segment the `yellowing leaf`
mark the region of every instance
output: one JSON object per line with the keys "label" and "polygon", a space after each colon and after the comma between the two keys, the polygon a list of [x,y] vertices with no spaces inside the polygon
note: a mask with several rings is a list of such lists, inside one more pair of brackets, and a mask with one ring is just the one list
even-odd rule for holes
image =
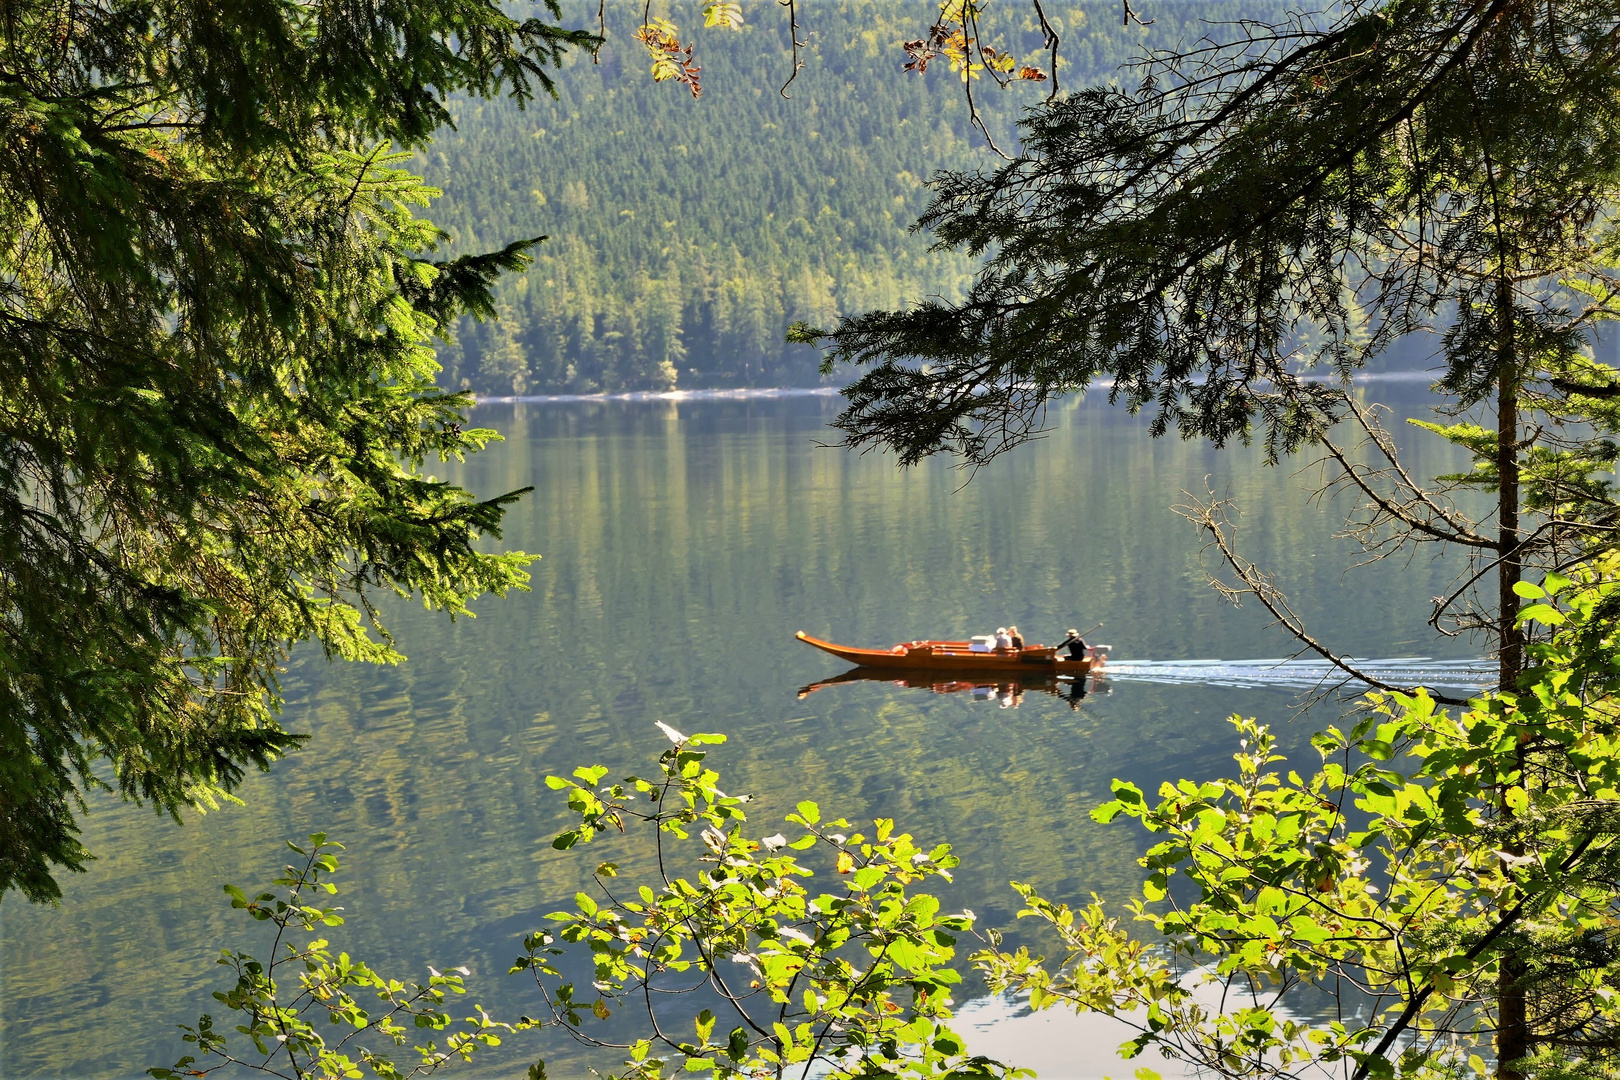
{"label": "yellowing leaf", "polygon": [[733,2],[709,3],[703,10],[705,28],[720,27],[739,32],[744,22],[740,4]]}
{"label": "yellowing leaf", "polygon": [[839,874],[847,874],[852,872],[854,868],[854,858],[848,851],[843,851],[838,854],[836,862],[836,869]]}

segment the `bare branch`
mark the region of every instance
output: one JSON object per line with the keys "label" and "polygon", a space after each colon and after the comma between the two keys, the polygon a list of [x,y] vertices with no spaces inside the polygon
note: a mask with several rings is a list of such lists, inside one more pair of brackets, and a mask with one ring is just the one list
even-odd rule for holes
{"label": "bare branch", "polygon": [[788,10],[790,37],[792,53],[792,68],[789,78],[779,89],[779,94],[785,99],[789,98],[788,89],[796,79],[805,65],[799,55],[804,43],[799,40],[799,25],[797,21],[795,0],[778,0],[779,5]]}
{"label": "bare branch", "polygon": [[1433,520],[1440,520],[1452,536],[1441,536],[1437,531],[1433,534],[1442,539],[1455,538],[1455,542],[1474,547],[1494,547],[1494,541],[1474,531],[1473,522],[1457,514],[1454,508],[1444,506],[1436,501],[1429,488],[1414,479],[1400,462],[1392,436],[1378,421],[1373,410],[1365,409],[1345,392],[1344,399],[1349,408],[1349,414],[1362,429],[1368,442],[1375,446],[1388,463],[1388,472],[1396,477],[1401,489],[1410,494],[1409,499],[1429,514],[1431,525]]}
{"label": "bare branch", "polygon": [[[1213,574],[1209,576],[1210,583],[1222,596],[1236,604],[1244,594],[1253,595],[1281,626],[1308,650],[1315,653],[1352,678],[1378,690],[1411,694],[1418,688],[1390,684],[1357,668],[1350,660],[1335,653],[1308,632],[1303,621],[1291,608],[1287,599],[1270,576],[1237,552],[1230,535],[1236,529],[1229,512],[1233,504],[1209,493],[1209,502],[1201,501],[1184,490],[1183,495],[1190,501],[1173,509],[1209,536],[1209,546],[1214,546],[1239,578],[1242,586],[1233,586]],[[1465,700],[1431,692],[1432,699],[1445,704],[1463,704]]]}

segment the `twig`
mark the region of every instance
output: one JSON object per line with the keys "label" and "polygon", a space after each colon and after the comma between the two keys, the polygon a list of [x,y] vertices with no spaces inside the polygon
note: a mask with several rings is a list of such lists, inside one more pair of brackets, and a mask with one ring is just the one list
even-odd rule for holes
{"label": "twig", "polygon": [[799,27],[796,16],[795,0],[778,0],[779,5],[787,8],[789,16],[792,57],[792,68],[789,78],[779,89],[779,94],[785,99],[789,98],[788,89],[795,80],[804,65],[800,57],[800,49],[805,44],[798,39]]}
{"label": "twig", "polygon": [[[1238,576],[1244,587],[1237,588],[1210,574],[1210,583],[1226,598],[1234,601],[1245,592],[1252,594],[1271,615],[1301,644],[1356,680],[1381,691],[1411,694],[1418,688],[1394,685],[1364,672],[1328,648],[1309,633],[1298,615],[1292,611],[1285,596],[1266,573],[1238,554],[1227,535],[1232,523],[1225,511],[1231,504],[1210,494],[1210,501],[1206,503],[1183,491],[1189,502],[1174,510],[1209,535],[1210,540]],[[1443,704],[1462,705],[1467,700],[1431,692],[1432,699]]]}

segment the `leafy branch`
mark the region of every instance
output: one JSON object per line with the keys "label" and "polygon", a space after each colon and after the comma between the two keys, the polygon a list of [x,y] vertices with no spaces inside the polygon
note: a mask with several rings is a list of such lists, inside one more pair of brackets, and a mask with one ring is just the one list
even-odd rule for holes
{"label": "leafy branch", "polygon": [[[564,792],[580,821],[553,841],[560,850],[591,842],[604,831],[651,827],[659,873],[652,884],[624,887],[616,863],[603,863],[594,871],[595,894],[579,892],[573,909],[548,916],[557,926],[530,934],[512,970],[531,972],[544,997],[552,1022],[588,1045],[625,1050],[624,1078],[647,1080],[680,1072],[705,1072],[719,1080],[744,1077],[831,1076],[1001,1077],[1021,1074],[986,1058],[970,1056],[961,1037],[950,1029],[951,990],[962,978],[951,966],[959,935],[973,932],[972,913],[941,913],[938,897],[909,890],[916,883],[949,876],[957,861],[947,844],[926,848],[882,818],[867,835],[842,819],[824,820],[817,804],[803,801],[787,819],[799,834],[750,837],[744,831],[746,797],[724,793],[702,747],[725,741],[719,734],[686,736],[665,727],[674,745],[660,755],[658,774],[604,784],[605,766],[579,768],[572,778],[548,777],[548,785]],[[647,1035],[621,1043],[586,1031],[587,1018],[606,1019],[620,1012],[639,1017]],[[828,860],[839,886],[817,894],[808,885],[816,872],[795,852],[818,852]],[[570,945],[589,950],[593,970],[588,988],[563,973]],[[696,1013],[675,1014],[688,996]]]}
{"label": "leafy branch", "polygon": [[[1148,947],[1096,902],[1079,909],[1045,899],[1024,884],[1021,916],[1047,924],[1063,945],[1054,963],[1026,951],[985,950],[973,958],[995,989],[1026,993],[1036,1010],[1058,1003],[1118,1017],[1138,1030],[1127,1057],[1154,1045],[1167,1055],[1228,1077],[1426,1077],[1484,1075],[1505,971],[1526,1003],[1530,1057],[1500,1064],[1522,1074],[1612,1070],[1620,1013],[1613,990],[1617,958],[1611,936],[1620,858],[1620,745],[1616,733],[1616,609],[1620,602],[1620,561],[1610,554],[1570,576],[1551,575],[1540,585],[1520,582],[1521,620],[1552,632],[1529,648],[1532,663],[1517,691],[1492,693],[1451,714],[1425,692],[1368,695],[1365,717],[1347,732],[1332,727],[1312,739],[1322,765],[1308,777],[1286,770],[1273,733],[1252,719],[1232,718],[1239,740],[1235,777],[1162,784],[1155,803],[1128,781],[1114,781],[1114,799],[1093,813],[1096,820],[1135,819],[1157,840],[1140,860],[1149,874],[1130,910],[1164,946]],[[1338,1002],[1335,1020],[1311,1020],[1313,993]]]}
{"label": "leafy branch", "polygon": [[[430,967],[427,983],[405,982],[383,976],[345,952],[334,953],[326,937],[312,937],[299,943],[288,939],[344,923],[339,908],[322,903],[339,890],[327,877],[338,872],[341,845],[316,832],[306,848],[287,841],[302,862],[289,864],[275,882],[284,892],[265,891],[251,897],[235,885],[223,886],[234,908],[275,929],[267,962],[248,953],[225,949],[217,962],[235,972],[235,985],[212,996],[241,1019],[234,1029],[249,1046],[234,1040],[205,1013],[194,1026],[182,1025],[183,1040],[196,1048],[169,1067],[146,1070],[154,1080],[185,1080],[232,1068],[294,1080],[356,1080],[368,1074],[379,1080],[404,1080],[429,1074],[501,1042],[501,1034],[529,1027],[496,1021],[475,1004],[474,1014],[457,1022],[446,1008],[451,996],[465,994],[465,966],[444,974]],[[413,1046],[414,1060],[398,1061],[356,1041],[366,1036],[396,1047],[407,1045],[413,1032],[440,1033],[439,1039]],[[322,1022],[339,1030],[324,1036],[316,1025]]]}

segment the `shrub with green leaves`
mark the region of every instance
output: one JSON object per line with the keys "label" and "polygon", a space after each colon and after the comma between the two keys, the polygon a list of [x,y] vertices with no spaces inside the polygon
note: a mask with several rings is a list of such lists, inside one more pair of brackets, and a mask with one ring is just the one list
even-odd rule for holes
{"label": "shrub with green leaves", "polygon": [[[1021,885],[1026,917],[1047,923],[1064,945],[1054,963],[1022,950],[987,950],[974,957],[995,988],[1028,994],[1035,1009],[1060,1003],[1122,1017],[1140,1030],[1127,1053],[1153,1048],[1230,1077],[1430,1077],[1483,1075],[1495,1068],[1536,1076],[1609,1076],[1620,1063],[1620,767],[1620,556],[1606,555],[1572,574],[1519,585],[1521,620],[1551,634],[1530,648],[1531,666],[1515,692],[1489,693],[1453,714],[1425,695],[1370,694],[1368,715],[1348,730],[1331,727],[1313,738],[1322,762],[1309,776],[1284,768],[1274,735],[1255,721],[1233,717],[1240,739],[1236,777],[1163,784],[1156,803],[1127,781],[1094,817],[1135,819],[1156,841],[1141,861],[1150,874],[1131,910],[1163,947],[1143,944],[1096,901],[1079,911]],[[1491,1063],[1497,1015],[1508,996],[1516,996],[1528,1020],[1529,1053],[1517,1061]]]}
{"label": "shrub with green leaves", "polygon": [[[553,928],[531,934],[512,970],[532,973],[555,1023],[591,1045],[627,1051],[623,1077],[645,1080],[685,1071],[717,1078],[831,1076],[987,1077],[1009,1075],[1005,1066],[968,1053],[963,1039],[950,1028],[951,994],[962,978],[952,967],[960,935],[973,933],[973,913],[943,913],[938,899],[913,887],[949,875],[957,860],[947,845],[926,847],[881,818],[865,833],[844,819],[825,820],[818,805],[803,801],[787,819],[794,832],[752,837],[744,831],[747,797],[726,794],[702,747],[725,741],[720,735],[685,736],[666,728],[674,745],[660,756],[658,774],[603,784],[606,767],[580,768],[572,778],[548,777],[549,786],[565,791],[580,823],[557,837],[554,846],[566,849],[639,825],[650,829],[660,873],[651,884],[624,884],[617,864],[604,862],[595,870],[596,895],[580,892],[572,910],[552,914]],[[646,1034],[620,1043],[587,1030],[591,1018],[605,1020],[623,1012]],[[589,952],[594,972],[585,986],[564,974],[570,945]],[[813,853],[823,856],[834,882],[822,892],[810,885],[817,871],[805,861]]]}
{"label": "shrub with green leaves", "polygon": [[[274,930],[268,960],[226,948],[218,962],[235,972],[235,985],[212,996],[240,1021],[227,1030],[206,1013],[194,1026],[182,1026],[184,1040],[196,1048],[171,1066],[148,1069],[153,1080],[185,1080],[221,1072],[235,1076],[244,1071],[300,1080],[400,1080],[425,1075],[501,1043],[501,1034],[521,1028],[496,1021],[475,1004],[472,1015],[458,1021],[448,1011],[449,998],[465,994],[466,967],[442,973],[432,968],[425,984],[387,978],[345,952],[334,952],[322,929],[343,924],[338,908],[318,903],[339,891],[329,877],[339,870],[337,854],[344,846],[316,832],[307,847],[287,842],[302,861],[288,865],[274,883],[284,892],[265,891],[250,897],[236,885],[224,886],[233,906]],[[405,1060],[397,1062],[383,1051],[406,1045],[415,1036],[430,1039],[412,1047]]]}

